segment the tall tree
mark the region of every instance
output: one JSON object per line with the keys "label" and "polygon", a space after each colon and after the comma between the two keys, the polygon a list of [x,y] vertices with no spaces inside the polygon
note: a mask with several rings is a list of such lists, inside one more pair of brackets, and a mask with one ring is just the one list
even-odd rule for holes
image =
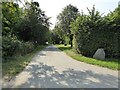
{"label": "tall tree", "polygon": [[[18,55],[23,54],[25,54],[33,50],[34,49],[34,45],[43,44],[45,44],[46,40],[48,40],[49,28],[49,19],[45,14],[39,7],[39,3],[37,2],[26,2],[24,5],[24,7],[19,7],[19,3],[18,5],[17,2],[2,2],[2,25],[3,29],[2,34],[2,42],[3,58],[6,59],[8,59],[5,57],[10,57],[15,55],[17,53]],[[22,0],[19,0],[20,1]]]}
{"label": "tall tree", "polygon": [[110,25],[109,28],[110,31],[114,32],[114,40],[115,46],[113,47],[117,47],[114,49],[116,50],[118,54],[115,55],[120,56],[120,52],[119,54],[120,50],[120,47],[119,49],[120,43],[120,6],[119,4],[117,8],[114,8],[116,9],[112,12],[111,12],[106,16],[108,24]]}
{"label": "tall tree", "polygon": [[93,6],[92,10],[89,10],[88,8],[88,15],[82,14],[72,23],[71,24],[71,30],[72,30],[74,34],[75,44],[75,49],[80,53],[83,55],[92,57],[97,49],[100,48],[104,48],[106,55],[106,57],[114,57],[118,56],[119,52],[118,49],[118,45],[117,43],[118,39],[117,39],[120,34],[119,35],[120,28],[118,28],[119,26],[118,22],[120,21],[118,21],[119,15],[117,10],[116,14],[114,10],[114,12],[109,15],[111,16],[104,16],[103,18],[102,13],[101,15],[99,11],[96,11],[95,6]]}
{"label": "tall tree", "polygon": [[73,36],[70,30],[70,26],[71,22],[72,22],[76,19],[78,15],[78,11],[77,7],[74,6],[70,4],[69,5],[65,7],[61,13],[57,16],[58,22],[63,33],[62,33],[64,37],[65,39],[65,37],[69,37],[70,41],[71,47],[73,46],[72,43],[72,38],[73,40],[72,36]]}
{"label": "tall tree", "polygon": [[37,2],[33,2],[29,3],[26,3],[26,8],[24,9],[25,15],[19,27],[20,27],[19,31],[19,35],[21,38],[22,39],[26,41],[32,41],[32,42],[41,44],[45,42],[46,40],[46,35],[49,31],[49,18],[45,15],[44,11],[42,11],[39,7],[39,3]]}

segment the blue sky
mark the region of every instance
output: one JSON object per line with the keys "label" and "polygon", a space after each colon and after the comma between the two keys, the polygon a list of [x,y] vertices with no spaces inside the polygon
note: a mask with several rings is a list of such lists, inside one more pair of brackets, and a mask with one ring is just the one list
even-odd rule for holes
{"label": "blue sky", "polygon": [[113,11],[118,5],[118,3],[120,0],[33,0],[39,2],[40,6],[40,7],[44,12],[45,10],[45,14],[49,17],[51,17],[51,18],[50,20],[53,25],[50,27],[53,28],[56,22],[56,18],[57,16],[63,9],[66,5],[71,4],[75,6],[79,9],[79,11],[83,10],[83,12],[87,14],[87,8],[86,10],[87,6],[90,10],[94,4],[96,8],[96,9],[102,13],[100,14],[104,13],[104,15],[105,15],[111,11]]}

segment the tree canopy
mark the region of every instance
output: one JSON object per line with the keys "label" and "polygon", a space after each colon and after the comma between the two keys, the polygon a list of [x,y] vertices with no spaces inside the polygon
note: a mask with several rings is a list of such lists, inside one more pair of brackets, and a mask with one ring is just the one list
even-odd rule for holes
{"label": "tree canopy", "polygon": [[63,10],[57,17],[58,22],[57,23],[55,27],[56,32],[60,33],[57,35],[62,39],[64,40],[64,43],[66,43],[66,38],[70,39],[70,40],[72,44],[71,34],[72,34],[70,30],[70,23],[74,21],[77,17],[78,15],[78,11],[77,7],[74,6],[70,4],[66,6]]}
{"label": "tree canopy", "polygon": [[49,21],[50,18],[45,15],[45,12],[40,9],[39,4],[38,2],[25,2],[25,3],[24,7],[19,7],[19,5],[15,2],[2,2],[2,22],[3,20],[2,27],[3,25],[2,38],[3,36],[2,40],[3,46],[2,44],[3,54],[3,59],[7,59],[5,58],[10,57],[16,54],[21,55],[22,54],[28,53],[34,49],[35,48],[34,46],[38,45],[45,44],[46,40],[47,42],[49,38],[48,38],[50,22]]}
{"label": "tree canopy", "polygon": [[[104,49],[106,53],[106,57],[118,57],[120,52],[120,48],[119,50],[118,47],[120,44],[120,8],[120,4],[113,12],[107,13],[109,14],[105,16],[95,9],[95,8],[94,4],[93,7],[91,10],[88,8],[87,7],[88,13],[89,14],[85,14],[82,12],[78,13],[78,9],[74,7],[74,10],[72,6],[73,5],[67,5],[63,10],[58,16],[58,21],[54,29],[54,33],[61,38],[64,38],[64,41],[66,38],[64,37],[69,37],[69,41],[71,41],[73,38],[74,45],[73,43],[74,47],[73,48],[79,53],[80,53],[83,55],[92,57],[95,52],[98,48],[102,48]],[[70,38],[69,36],[71,36],[71,40]]]}

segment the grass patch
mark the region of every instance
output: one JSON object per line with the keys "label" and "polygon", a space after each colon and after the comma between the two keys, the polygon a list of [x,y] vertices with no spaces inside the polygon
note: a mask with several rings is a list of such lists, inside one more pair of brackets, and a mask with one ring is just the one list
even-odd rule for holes
{"label": "grass patch", "polygon": [[116,59],[107,58],[104,60],[100,60],[87,57],[83,56],[80,54],[75,53],[71,47],[70,46],[70,45],[65,46],[63,45],[56,45],[59,49],[63,51],[68,55],[74,59],[80,61],[88,63],[93,65],[97,65],[103,67],[104,67],[115,70],[120,70],[120,67],[118,67],[120,63],[120,60]]}
{"label": "grass patch", "polygon": [[34,51],[30,53],[23,56],[20,56],[16,58],[10,59],[9,61],[2,63],[2,75],[3,77],[6,76],[9,78],[12,78],[10,77],[14,76],[19,73],[29,64],[31,60],[34,56],[35,54],[47,46],[39,46],[37,47],[36,47]]}

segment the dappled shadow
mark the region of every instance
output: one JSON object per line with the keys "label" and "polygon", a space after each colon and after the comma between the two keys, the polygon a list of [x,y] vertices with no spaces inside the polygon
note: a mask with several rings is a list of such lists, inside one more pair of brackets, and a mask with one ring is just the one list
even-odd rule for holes
{"label": "dappled shadow", "polygon": [[49,46],[42,51],[58,51],[56,52],[61,51],[59,49],[54,46]]}
{"label": "dappled shadow", "polygon": [[29,73],[31,77],[24,83],[18,86],[20,88],[97,88],[95,87],[100,88],[109,88],[113,87],[117,88],[117,85],[118,81],[117,77],[115,77],[111,75],[107,74],[107,75],[98,74],[88,70],[84,71],[80,71],[69,68],[68,69],[61,72],[61,73],[57,71],[56,70],[54,66],[49,66],[42,63],[40,63],[36,65],[29,65],[29,69],[28,67],[24,72],[25,72]]}
{"label": "dappled shadow", "polygon": [[46,56],[46,54],[45,53],[41,51],[41,52],[38,53],[37,56]]}

